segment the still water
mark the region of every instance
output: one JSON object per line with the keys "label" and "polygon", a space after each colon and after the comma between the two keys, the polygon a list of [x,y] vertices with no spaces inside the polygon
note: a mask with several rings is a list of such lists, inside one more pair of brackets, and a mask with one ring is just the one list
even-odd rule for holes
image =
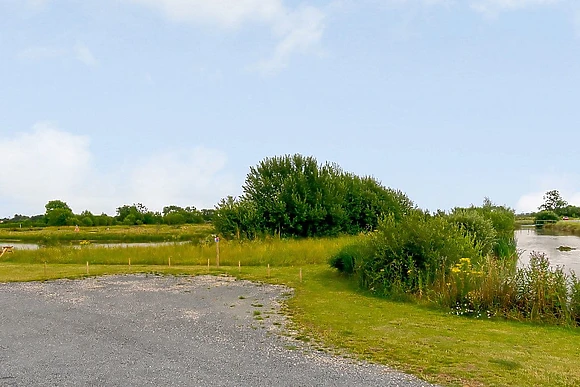
{"label": "still water", "polygon": [[[538,233],[535,228],[516,230],[515,235],[517,243],[518,252],[520,252],[520,265],[527,265],[532,251],[545,253],[553,266],[560,266],[569,271],[571,270],[580,275],[580,237],[569,235],[553,235]],[[557,248],[561,246],[566,246],[574,249],[569,251],[561,251]]]}
{"label": "still water", "polygon": [[[93,247],[103,247],[107,248],[124,247],[142,247],[161,246],[166,245],[185,244],[190,242],[137,242],[133,243],[91,243],[90,246]],[[12,246],[16,250],[36,250],[42,247],[42,246],[38,244],[9,241],[0,240],[0,248],[3,246]],[[81,246],[77,244],[72,244],[71,247],[79,248]]]}

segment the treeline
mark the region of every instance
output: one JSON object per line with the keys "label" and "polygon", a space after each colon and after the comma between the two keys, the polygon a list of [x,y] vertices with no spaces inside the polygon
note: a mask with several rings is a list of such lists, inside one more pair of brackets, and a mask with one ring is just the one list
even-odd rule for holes
{"label": "treeline", "polygon": [[332,236],[340,234],[356,234],[375,229],[380,219],[387,213],[399,220],[413,208],[413,203],[401,192],[384,187],[372,177],[361,177],[345,172],[336,164],[319,164],[315,158],[297,154],[266,158],[250,170],[243,186],[243,195],[237,199],[231,196],[224,199],[218,204],[213,221],[214,226],[221,235],[228,238],[254,238],[267,235],[276,235],[280,237],[301,237]]}
{"label": "treeline", "polygon": [[15,215],[12,219],[2,219],[1,227],[34,227],[57,226],[83,226],[87,227],[95,226],[130,225],[153,224],[166,224],[170,225],[191,224],[198,224],[211,222],[215,211],[211,209],[198,210],[193,206],[184,208],[173,205],[164,207],[162,212],[150,211],[147,207],[140,203],[118,207],[115,216],[110,216],[104,213],[96,215],[87,210],[75,215],[66,202],[59,200],[51,200],[45,206],[45,214],[33,216]]}

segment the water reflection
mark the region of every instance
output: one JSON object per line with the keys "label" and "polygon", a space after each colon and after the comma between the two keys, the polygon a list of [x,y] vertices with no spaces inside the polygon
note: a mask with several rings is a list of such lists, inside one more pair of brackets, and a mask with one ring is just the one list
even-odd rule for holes
{"label": "water reflection", "polygon": [[[573,270],[575,273],[580,274],[580,237],[569,235],[552,235],[539,233],[533,228],[515,231],[515,235],[517,242],[517,247],[520,252],[520,265],[528,265],[531,251],[544,252],[549,259],[552,265],[562,266],[568,270]],[[561,251],[557,248],[561,246],[565,246],[573,248],[569,251]]]}

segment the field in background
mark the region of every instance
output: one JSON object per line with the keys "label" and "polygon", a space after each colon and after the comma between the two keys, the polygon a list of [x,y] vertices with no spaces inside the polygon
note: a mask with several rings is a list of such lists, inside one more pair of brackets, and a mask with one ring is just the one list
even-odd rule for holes
{"label": "field in background", "polygon": [[102,242],[124,242],[128,243],[143,242],[159,242],[186,241],[199,242],[211,238],[213,231],[213,226],[209,224],[199,225],[181,225],[177,226],[163,225],[118,226],[79,227],[77,232],[75,226],[48,227],[42,228],[0,228],[0,241],[4,244],[10,241],[18,241],[48,245],[53,245],[70,243],[77,244],[81,241]]}

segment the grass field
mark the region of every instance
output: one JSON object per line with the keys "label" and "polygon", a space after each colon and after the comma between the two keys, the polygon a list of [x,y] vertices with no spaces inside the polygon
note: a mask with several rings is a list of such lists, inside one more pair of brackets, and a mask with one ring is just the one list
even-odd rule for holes
{"label": "grass field", "polygon": [[76,232],[74,226],[35,228],[0,228],[0,242],[5,243],[11,241],[17,241],[35,243],[43,245],[55,245],[69,242],[76,243],[81,241],[102,242],[157,242],[190,241],[197,242],[210,238],[214,227],[206,223],[197,225],[182,225],[178,226],[160,225],[80,227]]}
{"label": "grass field", "polygon": [[[42,256],[33,256],[31,252],[17,251],[0,262],[0,281],[23,281],[87,277],[87,260],[89,275],[141,272],[172,275],[227,274],[245,279],[288,285],[295,289],[295,297],[287,302],[287,310],[302,339],[321,349],[388,365],[445,386],[580,386],[580,330],[567,328],[496,320],[462,318],[418,304],[396,302],[374,297],[358,289],[353,281],[337,273],[325,264],[329,256],[350,239],[344,238],[332,240],[272,241],[241,244],[220,242],[221,267],[216,267],[215,243],[204,246],[175,245],[152,248],[96,249],[54,249],[45,265]],[[178,251],[184,255],[171,261],[156,261],[162,257],[177,256]],[[127,257],[136,253],[140,258],[129,267]],[[209,257],[211,266],[206,266]],[[156,254],[157,258],[146,258]]]}

